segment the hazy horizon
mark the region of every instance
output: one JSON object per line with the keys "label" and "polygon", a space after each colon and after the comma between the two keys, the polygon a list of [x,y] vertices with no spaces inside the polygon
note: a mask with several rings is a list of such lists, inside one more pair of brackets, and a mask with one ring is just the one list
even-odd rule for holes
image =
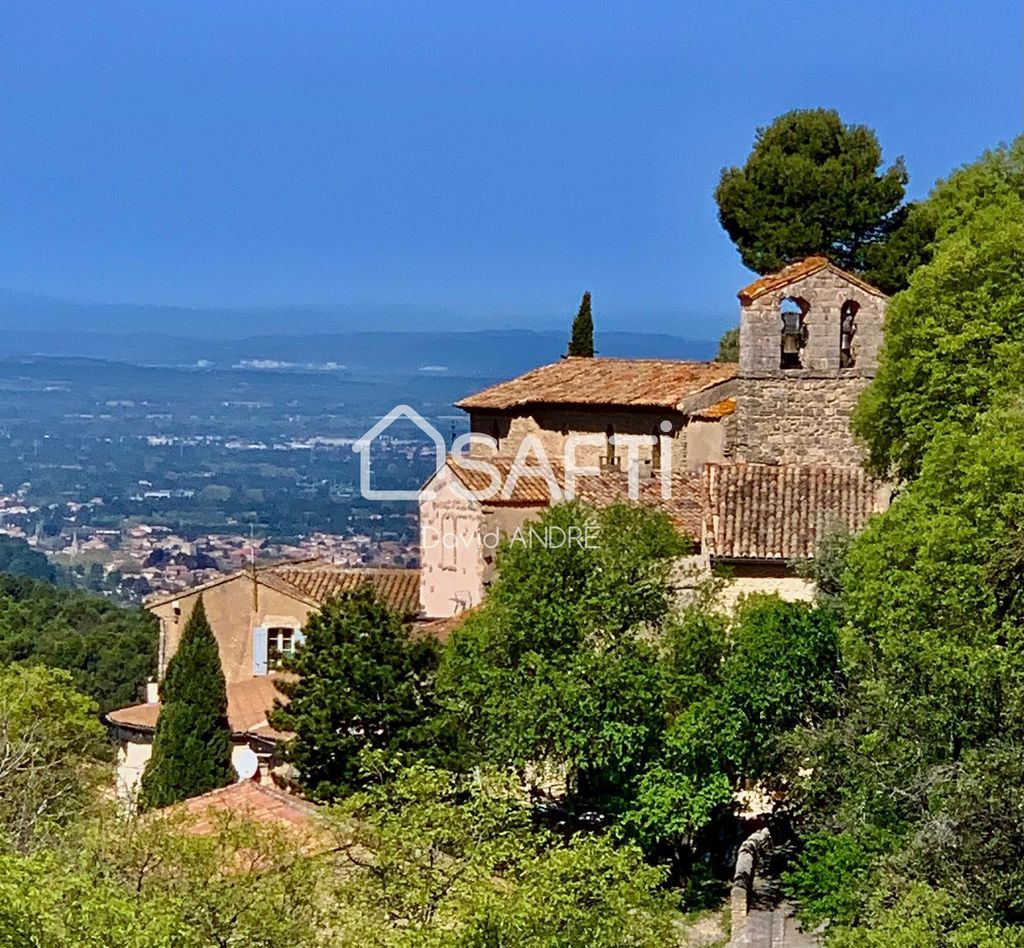
{"label": "hazy horizon", "polygon": [[0,170],[0,286],[24,293],[127,306],[341,308],[417,307],[443,316],[445,328],[565,328],[585,288],[593,291],[598,327],[716,337],[736,320],[735,292],[751,279],[717,220],[713,192],[721,167],[744,162],[759,127],[792,108],[828,107],[877,131],[887,163],[903,155],[910,175],[908,198],[921,198],[937,179],[1020,130],[1021,5],[994,0],[970,8],[875,1],[829,8],[803,1],[783,7],[742,0],[725,5],[524,3],[492,7],[461,0],[440,5],[309,2],[300,8],[256,0],[240,8],[215,5],[158,6],[111,0],[86,4],[41,0],[0,8]]}

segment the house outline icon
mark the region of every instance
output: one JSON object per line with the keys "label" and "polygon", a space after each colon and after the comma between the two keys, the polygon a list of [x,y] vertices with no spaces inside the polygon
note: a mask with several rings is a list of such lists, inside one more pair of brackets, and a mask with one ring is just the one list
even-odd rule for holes
{"label": "house outline icon", "polygon": [[430,438],[435,448],[435,469],[431,478],[445,466],[447,453],[445,440],[438,430],[413,408],[404,404],[395,406],[357,440],[352,444],[352,450],[360,455],[360,493],[365,500],[415,500],[431,496],[432,492],[421,490],[374,490],[371,486],[370,446],[374,440],[396,421],[403,418],[408,419]]}

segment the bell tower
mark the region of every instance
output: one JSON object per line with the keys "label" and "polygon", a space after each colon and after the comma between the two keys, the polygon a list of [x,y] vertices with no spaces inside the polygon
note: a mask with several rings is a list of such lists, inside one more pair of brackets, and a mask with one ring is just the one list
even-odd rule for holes
{"label": "bell tower", "polygon": [[863,453],[849,429],[850,416],[859,396],[876,372],[887,298],[882,292],[830,263],[824,256],[810,257],[756,281],[738,294],[741,306],[740,347],[735,434],[731,460],[761,463],[826,463],[836,465],[860,464]]}

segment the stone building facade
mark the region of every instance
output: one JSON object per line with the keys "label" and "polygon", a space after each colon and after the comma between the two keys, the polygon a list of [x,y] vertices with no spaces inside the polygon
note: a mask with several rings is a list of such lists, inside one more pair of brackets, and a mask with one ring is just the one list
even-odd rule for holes
{"label": "stone building facade", "polygon": [[[822,538],[838,526],[855,532],[888,504],[889,489],[861,469],[862,451],[848,426],[856,401],[876,372],[887,299],[883,293],[820,257],[811,257],[758,280],[740,292],[740,360],[738,365],[647,360],[568,358],[466,397],[458,406],[469,412],[471,431],[493,438],[492,446],[470,454],[490,459],[507,479],[512,461],[528,437],[557,465],[570,435],[588,435],[594,440],[576,453],[576,463],[594,472],[576,483],[577,497],[596,507],[628,500],[624,481],[630,468],[611,438],[620,434],[648,436],[635,465],[641,482],[638,503],[662,509],[694,543],[690,566],[727,567],[733,578],[725,601],[753,591],[775,592],[790,600],[810,597],[814,588],[794,570],[794,562],[812,556]],[[475,475],[451,458],[421,496],[421,606],[425,617],[447,618],[479,605],[494,574],[494,546],[555,503],[542,483],[519,482],[510,497],[469,498],[460,488],[476,488]],[[655,487],[667,472],[673,481],[669,500]]]}
{"label": "stone building facade", "polygon": [[634,437],[651,442],[635,446],[637,461],[658,467],[660,458],[668,460],[673,471],[697,470],[708,460],[718,460],[724,448],[724,438],[718,435],[734,405],[736,364],[646,359],[566,358],[465,398],[456,405],[470,413],[470,431],[493,439],[494,447],[486,450],[473,446],[474,453],[514,456],[529,435],[542,447],[549,459],[564,459],[567,439],[571,436],[585,436],[593,442],[579,444],[574,451],[575,464],[624,468],[628,457],[627,449],[613,442],[614,437]]}
{"label": "stone building facade", "polygon": [[[159,619],[158,677],[162,680],[200,596],[217,644],[228,697],[228,722],[232,732],[232,761],[240,776],[250,776],[249,766],[255,761],[258,776],[265,780],[278,761],[277,741],[288,737],[270,726],[267,713],[276,700],[283,700],[274,683],[288,676],[275,668],[278,658],[291,654],[304,640],[302,629],[309,615],[317,611],[329,597],[369,584],[392,610],[410,621],[420,612],[418,570],[345,568],[313,559],[261,567],[226,575],[193,589],[150,600],[146,607]],[[144,703],[111,711],[106,717],[117,752],[116,797],[127,806],[133,804],[145,765],[151,757],[153,736],[161,707],[156,682],[150,682]]]}
{"label": "stone building facade", "polygon": [[734,436],[728,454],[732,460],[759,463],[815,463],[855,465],[862,461],[862,451],[850,431],[849,420],[857,400],[877,369],[887,298],[880,291],[836,267],[823,257],[811,257],[755,282],[741,292],[740,355]]}

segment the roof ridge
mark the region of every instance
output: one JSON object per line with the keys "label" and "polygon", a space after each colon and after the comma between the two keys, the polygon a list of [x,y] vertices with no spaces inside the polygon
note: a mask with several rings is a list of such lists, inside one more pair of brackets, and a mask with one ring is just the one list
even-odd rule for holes
{"label": "roof ridge", "polygon": [[883,298],[888,298],[887,294],[856,275],[836,265],[826,256],[819,254],[807,256],[801,260],[790,263],[773,273],[764,274],[736,293],[742,304],[746,305],[768,293],[786,286],[795,281],[805,278],[826,268],[867,292]]}

